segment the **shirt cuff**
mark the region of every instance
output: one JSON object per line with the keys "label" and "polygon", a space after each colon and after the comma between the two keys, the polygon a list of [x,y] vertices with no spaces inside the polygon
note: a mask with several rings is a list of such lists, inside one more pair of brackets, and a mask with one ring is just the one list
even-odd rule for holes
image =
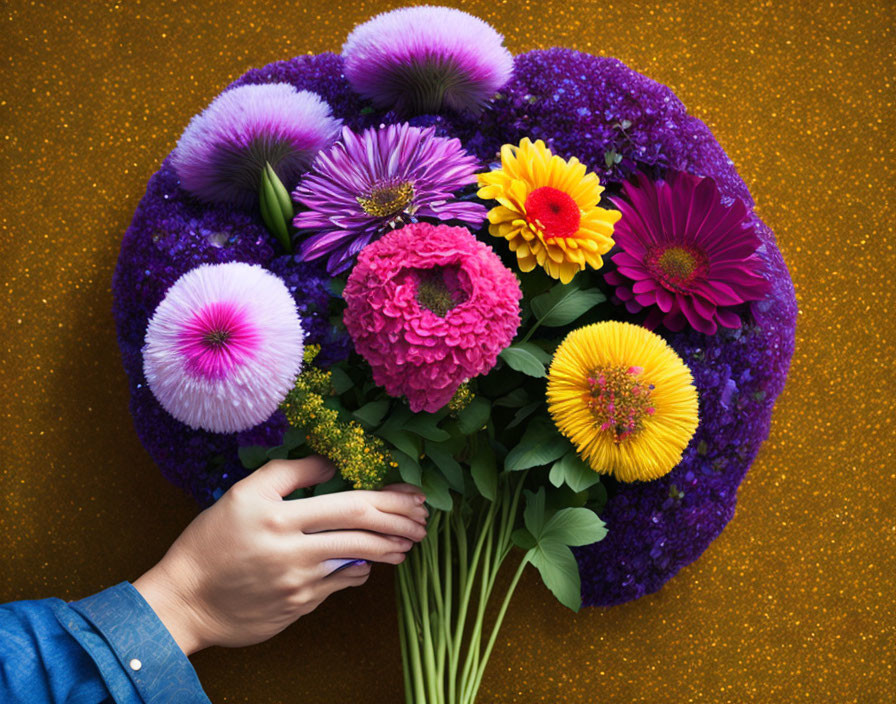
{"label": "shirt cuff", "polygon": [[100,632],[115,654],[122,668],[147,704],[161,704],[171,702],[187,704],[210,704],[190,662],[156,614],[135,588],[128,581],[122,583],[79,601],[69,604],[70,608],[80,614]]}

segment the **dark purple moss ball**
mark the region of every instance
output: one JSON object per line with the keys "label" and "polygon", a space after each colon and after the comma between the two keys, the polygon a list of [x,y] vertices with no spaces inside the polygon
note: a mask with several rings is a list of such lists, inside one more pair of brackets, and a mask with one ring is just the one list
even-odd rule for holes
{"label": "dark purple moss ball", "polygon": [[[766,299],[744,307],[745,328],[707,336],[692,331],[665,335],[692,370],[700,396],[700,425],[679,466],[660,481],[617,485],[602,514],[610,532],[601,543],[576,549],[582,576],[582,592],[585,605],[613,605],[656,591],[682,567],[697,558],[732,518],[739,485],[768,432],[773,403],[783,386],[793,349],[796,306],[792,283],[771,231],[757,220],[772,289]],[[420,115],[410,120],[413,125],[435,126],[441,135],[458,137],[486,165],[495,161],[502,144],[542,138],[557,155],[580,158],[610,188],[638,169],[658,172],[672,168],[715,178],[723,195],[754,204],[736,170],[705,124],[690,116],[670,89],[635,72],[618,61],[563,49],[530,52],[516,57],[513,78],[481,114]],[[288,257],[275,258],[274,245],[255,214],[206,209],[183,194],[171,169],[166,164],[154,177],[126,235],[114,283],[115,309],[121,347],[132,390],[132,410],[139,436],[167,477],[207,505],[244,474],[235,453],[240,444],[276,444],[286,425],[280,415],[238,437],[192,431],[170,417],[155,400],[143,381],[140,349],[149,316],[175,278],[202,262],[235,260],[262,263],[283,277],[299,304],[308,328],[325,343],[322,358],[340,359],[349,351],[346,338],[331,339],[325,321],[312,317],[321,299],[320,281],[297,273]],[[319,93],[353,130],[397,120],[393,114],[377,112],[349,89],[338,54],[299,57],[250,71],[233,84],[284,82]]]}

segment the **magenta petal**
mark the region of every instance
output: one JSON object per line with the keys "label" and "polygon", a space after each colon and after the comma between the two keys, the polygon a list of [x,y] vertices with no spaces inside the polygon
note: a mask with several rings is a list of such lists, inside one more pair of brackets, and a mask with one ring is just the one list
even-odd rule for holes
{"label": "magenta petal", "polygon": [[693,295],[691,298],[692,303],[698,315],[705,320],[712,320],[716,313],[716,306],[711,302],[699,295]]}
{"label": "magenta petal", "polygon": [[632,289],[635,294],[648,293],[646,292],[652,291],[657,288],[656,282],[652,280],[642,280],[634,283]]}
{"label": "magenta petal", "polygon": [[714,334],[717,329],[717,324],[713,321],[704,319],[698,312],[695,307],[692,298],[688,296],[679,296],[678,300],[681,310],[688,322],[695,330],[708,334]]}
{"label": "magenta petal", "polygon": [[699,282],[694,286],[694,290],[709,299],[714,301],[719,305],[736,305],[744,302],[744,299],[740,296],[726,283],[719,281],[710,280]]}
{"label": "magenta petal", "polygon": [[625,306],[627,311],[632,314],[636,314],[642,310],[644,306],[640,305],[636,300],[630,300],[625,302]]}
{"label": "magenta petal", "polygon": [[674,304],[674,295],[666,289],[662,287],[658,287],[656,291],[656,301],[659,309],[665,313],[671,312]]}
{"label": "magenta petal", "polygon": [[652,279],[651,273],[642,267],[621,267],[616,270],[621,274],[635,281],[639,281],[647,279]]}
{"label": "magenta petal", "polygon": [[634,300],[643,307],[648,307],[654,305],[656,302],[656,297],[655,293],[662,289],[657,288],[656,291],[652,291],[645,293],[635,295]]}
{"label": "magenta petal", "polygon": [[644,266],[643,259],[637,258],[626,252],[623,251],[616,254],[612,257],[613,261],[619,266],[623,266],[631,268],[643,268]]}
{"label": "magenta petal", "polygon": [[655,330],[661,324],[664,322],[664,315],[656,308],[652,308],[643,323],[644,327],[650,330]]}
{"label": "magenta petal", "polygon": [[717,311],[716,318],[723,327],[735,329],[741,327],[742,323],[740,317],[734,312],[719,308]]}
{"label": "magenta petal", "polygon": [[615,272],[611,271],[604,274],[604,278],[607,284],[614,286],[620,286],[624,284],[625,280]]}
{"label": "magenta petal", "polygon": [[663,316],[663,325],[672,332],[678,332],[684,329],[688,322],[679,309]]}
{"label": "magenta petal", "polygon": [[632,291],[628,287],[620,286],[615,289],[615,294],[620,300],[624,302],[632,299],[633,295]]}

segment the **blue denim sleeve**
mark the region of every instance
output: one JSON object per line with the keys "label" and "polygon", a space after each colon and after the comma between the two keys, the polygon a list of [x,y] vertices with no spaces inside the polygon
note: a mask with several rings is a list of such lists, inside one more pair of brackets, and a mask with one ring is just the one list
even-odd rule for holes
{"label": "blue denim sleeve", "polygon": [[64,702],[74,704],[159,704],[170,702],[209,704],[193,668],[170,634],[140,594],[129,583],[125,582],[85,599],[70,604],[54,599],[0,605],[0,701],[14,703]]}

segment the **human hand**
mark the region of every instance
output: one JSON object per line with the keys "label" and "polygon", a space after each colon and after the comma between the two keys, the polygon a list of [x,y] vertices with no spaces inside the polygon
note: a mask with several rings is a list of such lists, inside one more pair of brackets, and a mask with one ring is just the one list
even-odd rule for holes
{"label": "human hand", "polygon": [[198,515],[173,544],[162,560],[133,584],[163,622],[186,655],[211,645],[242,646],[267,640],[319,605],[328,596],[339,589],[364,584],[370,573],[370,564],[354,564],[333,573],[338,560],[361,560],[399,564],[414,543],[424,539],[427,514],[419,488],[398,484],[379,491],[352,491],[288,501],[282,499],[296,489],[328,481],[335,469],[319,456],[298,460],[273,460],[233,486],[218,502]]}

